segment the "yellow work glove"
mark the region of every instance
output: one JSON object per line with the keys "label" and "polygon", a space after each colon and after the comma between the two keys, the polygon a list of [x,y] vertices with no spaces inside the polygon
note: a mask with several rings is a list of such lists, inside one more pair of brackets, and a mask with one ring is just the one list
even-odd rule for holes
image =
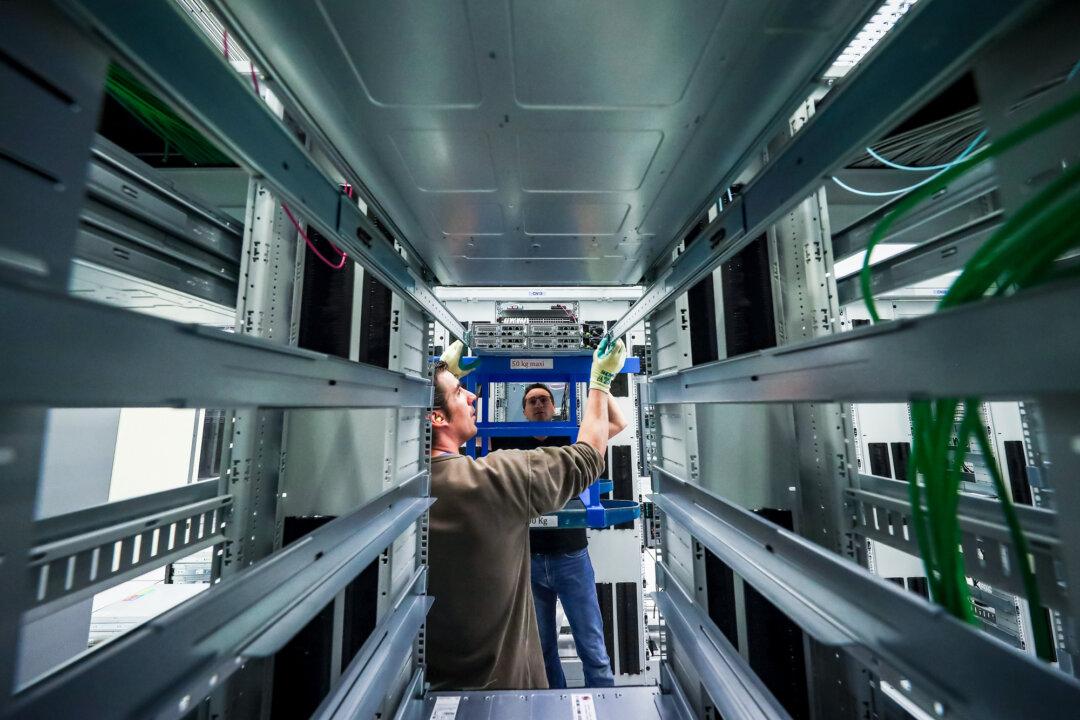
{"label": "yellow work glove", "polygon": [[622,340],[613,342],[605,335],[594,353],[589,387],[610,393],[610,386],[614,378],[622,369],[626,354],[626,349]]}
{"label": "yellow work glove", "polygon": [[460,379],[467,375],[478,367],[480,363],[480,358],[461,358],[467,348],[459,339],[448,346],[439,359],[446,363],[450,372]]}

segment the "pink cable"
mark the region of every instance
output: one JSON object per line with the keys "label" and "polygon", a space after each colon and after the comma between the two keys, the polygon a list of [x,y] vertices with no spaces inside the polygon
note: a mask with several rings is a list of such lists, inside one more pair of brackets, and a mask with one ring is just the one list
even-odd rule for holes
{"label": "pink cable", "polygon": [[328,241],[327,242],[333,249],[341,255],[340,260],[335,264],[322,255],[312,242],[285,202],[281,202],[281,206],[287,216],[312,252],[325,264],[333,269],[338,270],[343,268],[347,260],[347,253],[342,252],[338,248]]}
{"label": "pink cable", "polygon": [[[339,249],[327,239],[327,244],[342,256],[336,264],[330,261],[322,255],[311,240],[285,202],[281,202],[281,206],[287,216],[312,252],[325,264],[333,269],[338,270],[343,268],[347,260],[347,254]],[[251,78],[257,95],[261,96],[259,81],[253,63],[249,64]],[[223,33],[223,51],[227,61],[229,57],[228,34],[226,29]],[[351,198],[351,186],[345,184],[349,191],[349,195]]]}
{"label": "pink cable", "polygon": [[261,95],[259,82],[257,76],[253,63],[251,63],[249,67],[250,67],[250,72],[256,94]]}

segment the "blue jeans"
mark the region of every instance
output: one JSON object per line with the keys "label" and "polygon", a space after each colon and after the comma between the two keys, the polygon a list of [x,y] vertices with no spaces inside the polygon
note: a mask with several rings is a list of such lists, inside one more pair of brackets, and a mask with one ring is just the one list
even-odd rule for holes
{"label": "blue jeans", "polygon": [[587,548],[575,552],[564,554],[532,554],[531,559],[531,575],[533,595],[547,677],[550,688],[567,688],[558,652],[558,629],[556,625],[556,599],[560,600],[570,625],[578,655],[583,666],[586,687],[613,687],[614,680],[604,640],[603,625],[596,592],[594,574]]}

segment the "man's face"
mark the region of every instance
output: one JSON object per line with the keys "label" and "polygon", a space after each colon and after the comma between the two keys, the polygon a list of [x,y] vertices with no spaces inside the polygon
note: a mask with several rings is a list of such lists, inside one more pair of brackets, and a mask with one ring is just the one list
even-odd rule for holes
{"label": "man's face", "polygon": [[432,411],[432,424],[437,431],[446,434],[460,444],[474,437],[477,431],[476,422],[476,411],[474,405],[477,396],[466,389],[451,372],[439,372],[436,380],[444,390],[447,412],[436,409]]}
{"label": "man's face", "polygon": [[524,401],[524,415],[528,421],[550,421],[555,413],[555,408],[550,395],[547,391],[542,388],[533,388],[526,395]]}

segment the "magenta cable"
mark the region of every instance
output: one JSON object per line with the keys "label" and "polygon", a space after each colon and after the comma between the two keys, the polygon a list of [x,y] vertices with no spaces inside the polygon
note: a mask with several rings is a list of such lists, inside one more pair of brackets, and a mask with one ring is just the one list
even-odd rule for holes
{"label": "magenta cable", "polygon": [[[343,252],[327,239],[327,243],[340,255],[340,259],[335,263],[330,261],[318,250],[285,202],[281,202],[281,206],[289,219],[312,252],[325,264],[333,269],[338,270],[343,268],[347,260],[347,253]],[[259,83],[253,62],[249,64],[251,78],[256,94],[261,96]],[[223,51],[226,61],[229,57],[228,31],[223,30]],[[349,191],[349,195],[351,198],[351,186],[346,185]]]}
{"label": "magenta cable", "polygon": [[347,260],[347,253],[341,251],[328,241],[327,242],[335,251],[340,253],[341,257],[336,264],[328,260],[314,245],[286,203],[282,202],[281,206],[287,216],[312,252],[325,264],[333,269],[338,270],[343,268]]}

